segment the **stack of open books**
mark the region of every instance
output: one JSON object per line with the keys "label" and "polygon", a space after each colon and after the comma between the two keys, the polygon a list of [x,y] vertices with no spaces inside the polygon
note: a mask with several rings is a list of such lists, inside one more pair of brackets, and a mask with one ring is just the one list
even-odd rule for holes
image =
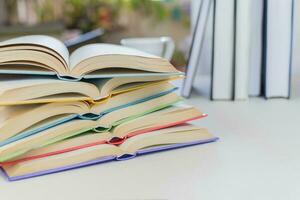
{"label": "stack of open books", "polygon": [[170,83],[171,80],[181,78],[183,74],[176,70],[167,60],[139,51],[121,46],[106,44],[94,44],[85,46],[78,49],[70,55],[65,46],[56,39],[46,36],[25,36],[0,43],[0,114],[1,118],[0,127],[0,165],[9,180],[17,180],[66,170],[114,160],[125,160],[140,155],[171,149],[216,141],[217,139],[205,129],[186,123],[207,116],[200,111],[193,107],[187,106],[179,102],[183,99],[174,92],[177,88]]}

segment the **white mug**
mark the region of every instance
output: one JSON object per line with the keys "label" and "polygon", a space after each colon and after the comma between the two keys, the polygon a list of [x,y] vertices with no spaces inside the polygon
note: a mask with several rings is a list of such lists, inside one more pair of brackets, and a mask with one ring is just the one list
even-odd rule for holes
{"label": "white mug", "polygon": [[149,38],[145,37],[146,38],[143,37],[139,38],[126,38],[121,40],[120,43],[124,46],[130,47],[133,48],[158,56],[165,58],[168,60],[171,60],[175,49],[175,44],[172,38],[168,37],[153,37]]}

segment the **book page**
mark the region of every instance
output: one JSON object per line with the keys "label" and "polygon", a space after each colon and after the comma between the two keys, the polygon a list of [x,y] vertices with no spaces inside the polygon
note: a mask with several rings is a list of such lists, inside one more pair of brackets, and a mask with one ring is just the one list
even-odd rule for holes
{"label": "book page", "polygon": [[137,56],[151,58],[159,58],[159,57],[131,48],[125,47],[120,45],[108,44],[102,43],[104,44],[92,44],[81,47],[74,51],[70,56],[70,69],[72,69],[82,61],[92,57],[104,55],[120,55]]}
{"label": "book page", "polygon": [[0,104],[5,105],[22,104],[26,101],[37,103],[47,102],[64,101],[71,101],[91,99],[98,99],[100,96],[100,92],[96,86],[90,83],[81,81],[77,81],[75,82],[59,80],[54,77],[50,78],[41,76],[28,76],[8,75],[0,76]]}
{"label": "book page", "polygon": [[213,135],[206,130],[207,129],[199,128],[196,126],[188,124],[184,124],[186,125],[182,125],[169,128],[150,132],[146,133],[148,134],[143,134],[127,139],[124,143],[119,146],[123,151],[134,152],[138,151],[138,150],[155,146],[172,144],[181,143],[192,142],[192,141],[208,139],[213,138]]}
{"label": "book page", "polygon": [[5,126],[7,121],[12,119],[22,114],[30,111],[30,110],[35,108],[39,106],[36,104],[32,104],[34,105],[26,105],[8,106],[0,106],[0,131],[2,136],[2,130],[3,126]]}
{"label": "book page", "polygon": [[11,39],[1,42],[0,43],[0,48],[4,46],[15,45],[23,45],[27,44],[42,46],[48,48],[49,48],[56,52],[65,60],[68,65],[69,63],[69,54],[68,50],[64,44],[59,40],[53,37],[48,36],[44,35],[30,35],[26,36],[23,36]]}
{"label": "book page", "polygon": [[64,82],[55,78],[45,78],[41,76],[27,76],[9,75],[4,75],[0,76],[0,94],[1,94],[7,91],[19,88],[21,88],[39,85],[44,84],[57,83],[59,83]]}

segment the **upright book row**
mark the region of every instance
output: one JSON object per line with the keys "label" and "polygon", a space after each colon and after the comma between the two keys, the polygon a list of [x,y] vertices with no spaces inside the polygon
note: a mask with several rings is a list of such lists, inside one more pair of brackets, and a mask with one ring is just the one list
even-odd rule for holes
{"label": "upright book row", "polygon": [[70,55],[64,45],[57,40],[48,36],[25,36],[5,41],[0,43],[0,163],[0,167],[9,181],[18,180],[116,160],[126,160],[141,155],[216,141],[215,137],[205,129],[188,123],[207,116],[194,107],[181,104],[182,98],[176,94],[176,87],[170,83],[174,79],[182,78],[182,73],[178,71],[166,60],[134,49],[108,44],[92,44],[80,48]]}
{"label": "upright book row", "polygon": [[290,77],[291,69],[293,30],[293,0],[230,0],[226,1],[220,0],[214,0],[214,21],[212,79],[212,86],[211,98],[214,100],[235,100],[246,99],[250,96],[263,96],[267,98],[271,98],[280,97],[289,98],[290,94]]}

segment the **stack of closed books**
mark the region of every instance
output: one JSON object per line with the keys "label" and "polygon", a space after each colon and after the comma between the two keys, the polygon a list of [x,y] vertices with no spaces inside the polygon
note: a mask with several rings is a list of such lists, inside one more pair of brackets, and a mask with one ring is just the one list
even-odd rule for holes
{"label": "stack of closed books", "polygon": [[182,98],[175,93],[176,87],[169,82],[182,77],[182,73],[176,70],[167,60],[136,50],[116,45],[106,44],[93,44],[84,46],[76,50],[70,55],[66,48],[60,41],[48,36],[26,36],[5,41],[0,43],[0,114],[1,118],[0,127],[0,167],[9,180],[18,180],[115,160],[125,160],[140,155],[199,144],[217,141],[215,137],[205,129],[187,123],[193,120],[207,116],[196,108],[181,104]]}

